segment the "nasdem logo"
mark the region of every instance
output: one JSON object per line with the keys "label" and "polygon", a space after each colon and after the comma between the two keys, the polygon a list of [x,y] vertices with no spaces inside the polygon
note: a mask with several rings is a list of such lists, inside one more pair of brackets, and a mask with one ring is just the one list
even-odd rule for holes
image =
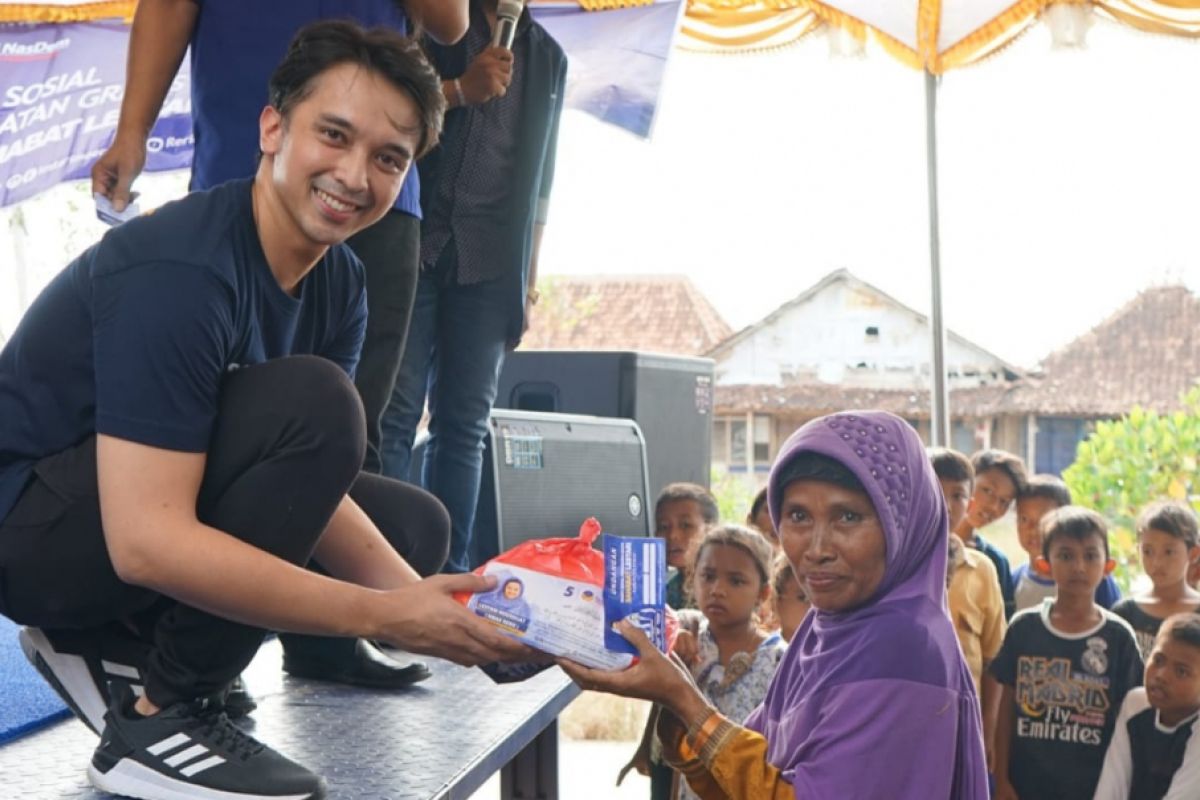
{"label": "nasdem logo", "polygon": [[0,44],[0,61],[7,62],[34,61],[53,59],[56,55],[70,46],[71,42],[70,37],[51,41],[40,41],[31,43],[7,42]]}

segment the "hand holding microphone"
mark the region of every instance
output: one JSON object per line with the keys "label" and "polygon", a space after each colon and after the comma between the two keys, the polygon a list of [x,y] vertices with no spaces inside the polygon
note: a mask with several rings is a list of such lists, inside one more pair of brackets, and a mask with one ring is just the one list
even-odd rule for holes
{"label": "hand holding microphone", "polygon": [[517,26],[524,4],[522,0],[499,0],[491,47],[483,51],[471,62],[466,71],[458,80],[464,102],[469,105],[481,104],[495,97],[503,97],[512,81],[513,58],[511,50],[516,33]]}
{"label": "hand holding microphone", "polygon": [[463,99],[467,105],[481,104],[495,97],[503,97],[512,79],[513,57],[511,51],[497,47],[490,47],[479,54],[469,65],[466,71],[459,79]]}
{"label": "hand holding microphone", "polygon": [[492,46],[511,51],[513,42],[515,38],[518,21],[523,9],[523,0],[500,0],[497,7],[495,27],[493,31]]}

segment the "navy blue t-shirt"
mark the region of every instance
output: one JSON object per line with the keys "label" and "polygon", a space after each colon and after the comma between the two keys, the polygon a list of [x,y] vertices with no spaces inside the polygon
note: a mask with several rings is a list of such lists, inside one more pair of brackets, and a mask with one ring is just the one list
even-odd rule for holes
{"label": "navy blue t-shirt", "polygon": [[1005,610],[1005,619],[1011,619],[1016,610],[1011,569],[1008,559],[997,547],[981,537],[976,530],[971,541],[966,542],[967,545],[976,549],[988,557],[992,562],[996,569],[1001,589]]}
{"label": "navy blue t-shirt", "polygon": [[1125,694],[1143,683],[1143,663],[1129,624],[1107,610],[1100,610],[1100,620],[1092,629],[1075,634],[1056,630],[1050,620],[1054,600],[1045,600],[1042,605],[1019,612],[1009,626],[1001,649],[989,669],[998,682],[1012,689],[1014,718],[1009,747],[1009,779],[1021,799],[1092,800]]}
{"label": "navy blue t-shirt", "polygon": [[57,275],[33,303],[0,356],[0,521],[6,516],[26,484],[35,462],[100,433],[172,451],[205,452],[214,422],[222,377],[231,369],[297,353],[328,357],[353,376],[367,325],[363,266],[346,245],[333,246],[289,296],[276,282],[262,250],[251,208],[251,180],[240,180],[188,196],[112,230]]}
{"label": "navy blue t-shirt", "polygon": [[[246,0],[198,0],[199,10],[191,41],[191,88],[193,127],[195,138],[191,190],[206,189],[232,179],[250,177],[255,173],[259,148],[259,117],[268,100],[268,80],[274,69],[281,62],[294,35],[303,26],[322,19],[351,19],[366,27],[382,26],[406,34],[407,22],[401,3],[396,0],[252,0],[252,10]],[[421,218],[418,168],[414,165],[409,169],[394,208],[413,217]]]}

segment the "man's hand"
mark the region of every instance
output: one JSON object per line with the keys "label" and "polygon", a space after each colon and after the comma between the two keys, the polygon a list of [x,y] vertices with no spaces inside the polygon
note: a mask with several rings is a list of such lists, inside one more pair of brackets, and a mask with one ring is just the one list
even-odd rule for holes
{"label": "man's hand", "polygon": [[161,110],[166,96],[183,58],[194,30],[199,11],[197,0],[139,0],[131,27],[125,89],[114,142],[91,169],[92,192],[107,197],[117,212],[124,211],[130,201],[130,187],[144,167],[146,159],[146,140]]}
{"label": "man's hand", "polygon": [[146,159],[146,148],[145,141],[132,137],[125,138],[117,137],[109,149],[105,151],[95,163],[91,171],[92,187],[93,194],[100,194],[108,198],[117,212],[123,211],[131,201],[131,186],[144,167]]}
{"label": "man's hand", "polygon": [[525,301],[522,324],[520,332],[515,337],[509,336],[506,340],[505,346],[507,351],[511,352],[518,348],[529,330],[533,311],[533,302],[527,294]]}
{"label": "man's hand", "polygon": [[499,661],[506,662],[546,661],[548,657],[503,634],[494,626],[468,610],[451,596],[455,592],[484,592],[495,588],[495,579],[470,574],[458,575],[438,575],[383,593],[385,603],[393,613],[376,637],[407,651],[443,658],[465,666],[471,666]]}
{"label": "man's hand", "polygon": [[459,79],[463,98],[468,105],[482,104],[496,97],[503,97],[512,81],[513,56],[510,50],[497,47],[490,47],[483,51],[471,62],[466,71]]}

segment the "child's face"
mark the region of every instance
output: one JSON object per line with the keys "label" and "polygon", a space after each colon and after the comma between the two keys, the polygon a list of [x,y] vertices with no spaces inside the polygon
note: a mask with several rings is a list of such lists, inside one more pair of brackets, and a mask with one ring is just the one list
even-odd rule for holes
{"label": "child's face", "polygon": [[765,503],[751,521],[752,525],[764,535],[778,551],[779,545],[778,537],[770,517],[769,509]]}
{"label": "child's face", "polygon": [[705,528],[705,523],[700,505],[697,501],[688,499],[666,501],[660,504],[656,511],[655,535],[666,539],[667,561],[669,565],[682,570],[686,565],[687,552],[692,542]]}
{"label": "child's face", "polygon": [[1042,536],[1040,530],[1040,524],[1042,517],[1059,506],[1052,499],[1041,497],[1028,497],[1016,501],[1017,529],[1020,544],[1029,556],[1030,561],[1036,560],[1042,553]]}
{"label": "child's face", "polygon": [[1082,539],[1060,536],[1053,541],[1049,554],[1050,569],[1059,595],[1083,596],[1092,597],[1107,571],[1107,558],[1104,542],[1098,532]]}
{"label": "child's face", "polygon": [[1200,708],[1200,649],[1187,643],[1177,641],[1164,632],[1158,636],[1145,668],[1145,682],[1147,697],[1151,705],[1161,712],[1164,724],[1174,725]]}
{"label": "child's face", "polygon": [[1185,581],[1194,556],[1198,553],[1187,547],[1184,541],[1165,532],[1150,527],[1139,538],[1139,551],[1143,570],[1156,587],[1173,586]]}
{"label": "child's face", "polygon": [[776,595],[774,599],[776,615],[779,621],[781,635],[785,641],[791,642],[793,636],[811,607],[807,598],[793,574],[784,584],[782,593]]}
{"label": "child's face", "polygon": [[971,481],[960,481],[944,478],[938,478],[946,502],[949,519],[949,530],[953,532],[966,515],[972,492]]}
{"label": "child's face", "polygon": [[767,589],[753,557],[740,547],[722,544],[708,544],[699,554],[693,578],[693,591],[698,607],[713,626],[718,627],[748,623],[757,607],[766,597]]}
{"label": "child's face", "polygon": [[967,512],[967,518],[972,527],[976,529],[981,528],[1004,516],[1016,496],[1016,485],[1004,470],[995,468],[981,472],[976,476],[975,487]]}
{"label": "child's face", "polygon": [[886,543],[882,523],[869,497],[864,493],[821,481],[797,480],[787,485],[781,505],[779,533],[783,550],[811,604],[823,612],[834,613],[858,608],[871,600],[882,582],[886,569]]}

